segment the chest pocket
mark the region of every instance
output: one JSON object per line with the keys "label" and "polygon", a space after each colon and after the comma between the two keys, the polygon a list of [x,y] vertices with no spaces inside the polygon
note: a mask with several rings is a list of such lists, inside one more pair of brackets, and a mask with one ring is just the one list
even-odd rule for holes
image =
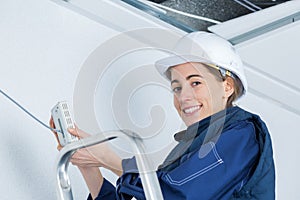
{"label": "chest pocket", "polygon": [[224,162],[218,153],[214,143],[213,142],[209,142],[201,147],[198,151],[195,152],[190,155],[186,155],[181,158],[182,162],[178,167],[167,173],[166,173],[164,178],[166,182],[167,182],[172,185],[180,186],[203,176],[208,173],[215,168],[220,165]]}

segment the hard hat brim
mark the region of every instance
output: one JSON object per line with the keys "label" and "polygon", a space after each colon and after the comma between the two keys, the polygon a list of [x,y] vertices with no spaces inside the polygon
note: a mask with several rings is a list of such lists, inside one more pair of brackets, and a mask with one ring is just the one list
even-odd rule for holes
{"label": "hard hat brim", "polygon": [[186,63],[193,62],[197,62],[207,64],[211,64],[216,65],[213,62],[205,58],[192,55],[173,55],[175,56],[170,56],[159,60],[155,62],[155,66],[158,72],[164,77],[168,79],[170,79],[169,78],[166,73],[169,68],[174,66]]}

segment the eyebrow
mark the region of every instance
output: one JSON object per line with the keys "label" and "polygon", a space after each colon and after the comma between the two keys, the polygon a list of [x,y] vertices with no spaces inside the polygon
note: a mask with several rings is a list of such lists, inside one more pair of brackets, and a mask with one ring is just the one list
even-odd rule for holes
{"label": "eyebrow", "polygon": [[[186,80],[188,80],[194,77],[198,77],[203,78],[203,76],[198,74],[192,74],[188,76],[187,75]],[[171,81],[171,86],[173,83],[177,83],[180,82],[176,79],[175,79]]]}
{"label": "eyebrow", "polygon": [[203,78],[203,76],[199,74],[192,74],[188,76],[187,75],[186,80],[192,79],[190,78],[194,77],[198,77]]}

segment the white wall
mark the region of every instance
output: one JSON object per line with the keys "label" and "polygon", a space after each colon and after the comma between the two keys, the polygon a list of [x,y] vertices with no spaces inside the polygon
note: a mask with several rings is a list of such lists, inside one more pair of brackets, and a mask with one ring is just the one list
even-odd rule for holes
{"label": "white wall", "polygon": [[[2,0],[0,8],[0,88],[44,122],[48,124],[51,109],[57,101],[66,100],[72,105],[74,88],[79,71],[91,54],[105,41],[117,34],[118,32],[140,27],[151,27],[158,26],[159,20],[148,20],[142,12],[129,11],[118,5],[120,1],[101,1],[97,8],[102,10],[103,18],[96,18],[92,15],[84,16],[81,10],[73,7],[66,8],[57,1],[39,0],[29,0],[25,1],[19,0]],[[0,94],[0,130],[1,134],[0,147],[0,199],[56,199],[54,163],[57,155],[56,142],[51,132],[33,120]],[[88,193],[85,184],[76,168],[70,166],[70,175],[75,199],[85,199]],[[112,2],[117,2],[115,6],[111,6]],[[108,174],[113,181],[114,177]],[[109,8],[113,9],[110,13]]]}
{"label": "white wall", "polygon": [[[98,9],[103,9],[102,18],[87,13],[75,7],[67,8],[62,4],[54,3],[60,1],[36,0],[29,0],[25,1],[17,0],[2,0],[0,8],[0,88],[6,92],[29,110],[45,123],[49,120],[51,107],[59,100],[66,100],[72,103],[78,74],[82,74],[80,70],[88,65],[88,61],[104,42],[111,38],[120,31],[128,30],[139,27],[150,27],[162,25],[159,21],[127,6],[119,6],[117,1],[104,0],[92,9],[96,14]],[[54,162],[57,154],[56,147],[56,142],[51,132],[34,121],[0,94],[0,130],[1,134],[0,147],[0,199],[56,199]],[[297,122],[299,122],[299,115],[280,106],[269,99],[252,92],[241,103],[245,107],[260,114],[267,123],[270,129],[274,144],[275,156],[278,180],[277,185],[278,199],[299,199],[300,197],[297,191],[297,181],[300,177],[297,167],[300,163],[297,159]],[[291,76],[284,70],[280,73],[271,73],[279,79],[284,72],[284,77],[291,78],[289,82],[299,89],[299,81],[295,75],[300,72],[296,67],[300,62],[295,58],[299,42],[296,36],[300,33],[299,24],[292,26],[285,31],[272,34],[256,39],[238,47],[239,51],[244,59],[252,66],[270,70],[263,67],[273,67],[279,71],[288,67]],[[75,199],[84,199],[87,194],[87,190],[79,173],[76,168],[72,167],[70,173]],[[299,98],[299,90],[284,90],[284,86],[275,81],[271,81],[274,87],[269,90],[259,91],[271,95],[279,96],[276,89],[280,88],[279,94],[285,92],[295,99]],[[267,79],[248,68],[249,84],[255,85],[254,89],[259,89],[260,82],[255,80],[262,80],[261,84],[266,84]],[[282,54],[278,54],[277,48],[273,48],[272,44],[279,40],[283,42],[286,34],[292,43],[281,43],[286,51]],[[291,59],[288,66],[280,58],[283,54],[285,58]],[[113,8],[115,14],[113,16],[108,12],[108,8]],[[97,92],[94,97],[102,99]],[[124,16],[129,16],[130,24]],[[272,59],[272,63],[263,62]],[[279,62],[275,62],[273,58],[277,58]],[[150,101],[149,105],[156,104]],[[289,101],[296,105],[295,101]]]}
{"label": "white wall", "polygon": [[[99,24],[62,7],[50,1],[30,0],[26,1],[18,0],[2,0],[0,8],[0,84],[0,88],[28,109],[48,125],[51,107],[59,100],[65,100],[72,101],[73,84],[82,63],[90,52],[104,39],[115,32],[103,28]],[[35,122],[5,98],[1,94],[0,99],[0,128],[1,132],[0,149],[0,199],[56,199],[54,161],[57,154],[55,141],[51,132]],[[74,173],[73,178],[74,182],[83,183],[76,169],[70,168]],[[84,199],[88,192],[81,192],[76,199]],[[82,184],[74,184],[74,190],[78,191],[80,187],[86,187]]]}

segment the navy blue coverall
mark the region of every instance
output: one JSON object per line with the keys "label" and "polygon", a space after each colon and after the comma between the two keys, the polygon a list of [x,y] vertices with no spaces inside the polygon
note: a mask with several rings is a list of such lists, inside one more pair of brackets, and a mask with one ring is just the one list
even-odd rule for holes
{"label": "navy blue coverall", "polygon": [[[188,127],[187,130],[175,134],[175,138],[179,144],[173,149],[164,162],[157,171],[157,175],[159,180],[163,195],[165,200],[184,200],[249,199],[254,199],[271,200],[275,199],[275,174],[271,141],[267,128],[263,121],[258,116],[248,112],[238,107],[233,107],[215,114]],[[98,196],[96,200],[104,199],[111,200],[124,200],[130,199],[134,196],[137,200],[145,199],[145,197],[134,158],[123,160],[123,175],[118,179],[116,188],[105,179]],[[87,199],[91,199],[90,195]]]}

